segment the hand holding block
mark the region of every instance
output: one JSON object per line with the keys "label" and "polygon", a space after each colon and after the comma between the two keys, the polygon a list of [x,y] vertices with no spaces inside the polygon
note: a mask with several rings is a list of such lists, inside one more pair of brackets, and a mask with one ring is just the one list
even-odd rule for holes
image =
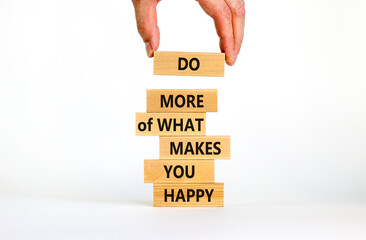
{"label": "hand holding block", "polygon": [[160,137],[160,159],[220,159],[230,159],[230,136],[209,136],[197,137],[193,136],[191,137]]}
{"label": "hand holding block", "polygon": [[224,207],[224,183],[214,183],[212,184],[154,184],[154,206],[157,207],[218,207]]}
{"label": "hand holding block", "polygon": [[214,160],[144,160],[144,183],[187,183],[191,182],[200,183],[214,183]]}
{"label": "hand holding block", "polygon": [[176,113],[185,112],[217,112],[217,89],[147,89],[147,112],[149,113],[172,112]]}
{"label": "hand holding block", "polygon": [[171,75],[194,76],[213,76],[222,77],[224,76],[225,60],[225,53],[202,53],[180,52],[154,52],[154,75]]}
{"label": "hand holding block", "polygon": [[152,136],[193,135],[205,135],[206,131],[206,113],[136,113],[136,136]]}

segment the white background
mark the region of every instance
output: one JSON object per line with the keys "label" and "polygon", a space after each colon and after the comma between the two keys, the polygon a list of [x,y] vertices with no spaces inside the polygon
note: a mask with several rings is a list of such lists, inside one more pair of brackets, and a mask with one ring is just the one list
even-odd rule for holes
{"label": "white background", "polygon": [[[137,33],[132,2],[125,0],[30,0],[0,0],[0,239],[129,239],[141,237],[145,234],[151,238],[192,237],[270,239],[366,239],[366,64],[365,1],[315,0],[305,1],[283,0],[246,1],[247,16],[243,47],[235,67],[226,67],[225,78],[152,76],[153,61],[145,56],[144,44]],[[135,137],[135,112],[146,112],[146,92],[147,88],[218,88],[219,112],[207,114],[207,135],[231,135],[232,160],[216,160],[216,182],[225,182],[225,208],[193,209],[152,208],[152,184],[143,184],[143,159],[158,159],[158,137]],[[161,32],[160,50],[214,52],[219,51],[218,40],[212,21],[194,0],[165,0],[158,4],[158,21]]]}

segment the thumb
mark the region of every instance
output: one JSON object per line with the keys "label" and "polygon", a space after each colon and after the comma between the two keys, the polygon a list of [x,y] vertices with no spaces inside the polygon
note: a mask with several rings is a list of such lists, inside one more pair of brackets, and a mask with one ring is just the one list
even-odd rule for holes
{"label": "thumb", "polygon": [[158,3],[158,0],[132,0],[133,4],[134,4],[136,20],[138,31],[143,40],[145,44],[146,50],[148,57],[153,57],[154,51],[156,51],[158,48],[160,40],[160,34],[159,29],[157,25],[157,18],[156,7]]}

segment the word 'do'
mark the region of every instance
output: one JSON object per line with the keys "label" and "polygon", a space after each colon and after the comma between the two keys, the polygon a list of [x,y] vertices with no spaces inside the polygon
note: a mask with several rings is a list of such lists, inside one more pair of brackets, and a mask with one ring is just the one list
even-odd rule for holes
{"label": "word 'do'", "polygon": [[225,53],[200,53],[178,52],[158,52],[160,51],[154,53],[154,75],[172,75],[195,76],[213,76],[222,77],[224,76],[225,58]]}

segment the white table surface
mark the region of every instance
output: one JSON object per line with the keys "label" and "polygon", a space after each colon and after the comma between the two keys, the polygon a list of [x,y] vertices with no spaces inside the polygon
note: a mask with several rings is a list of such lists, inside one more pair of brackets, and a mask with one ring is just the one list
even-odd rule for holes
{"label": "white table surface", "polygon": [[58,200],[16,199],[6,198],[0,200],[0,240],[23,239],[142,239],[271,239],[333,239],[362,240],[366,239],[366,204],[334,204],[280,205],[252,205],[234,206],[228,205],[223,208],[153,208],[150,202],[90,202]]}

